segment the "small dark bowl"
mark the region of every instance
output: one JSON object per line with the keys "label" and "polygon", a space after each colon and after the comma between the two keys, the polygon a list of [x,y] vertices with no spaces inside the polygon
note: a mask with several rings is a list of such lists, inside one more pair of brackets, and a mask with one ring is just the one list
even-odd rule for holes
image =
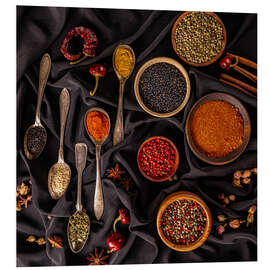
{"label": "small dark bowl", "polygon": [[[185,132],[188,144],[193,153],[200,159],[205,162],[214,165],[224,165],[229,163],[233,161],[239,157],[244,151],[248,144],[250,138],[251,128],[250,119],[248,113],[243,105],[239,100],[232,96],[224,93],[214,92],[215,93],[208,94],[199,99],[193,106],[190,111],[187,117],[185,128]],[[236,149],[227,155],[223,157],[215,158],[211,158],[207,156],[203,153],[198,150],[192,138],[190,129],[191,123],[194,113],[198,108],[201,105],[211,100],[220,100],[225,101],[231,104],[236,107],[239,111],[243,119],[244,125],[244,130],[243,143]]]}
{"label": "small dark bowl", "polygon": [[[171,179],[177,170],[179,165],[179,154],[177,149],[173,142],[167,138],[162,136],[154,136],[144,141],[141,145],[138,151],[137,157],[137,161],[138,167],[142,175],[149,180],[155,182],[162,182]],[[174,149],[176,154],[176,158],[175,165],[174,169],[171,174],[158,178],[156,178],[149,176],[142,170],[140,161],[139,160],[139,155],[141,151],[145,144],[154,139],[162,139],[168,142]]]}

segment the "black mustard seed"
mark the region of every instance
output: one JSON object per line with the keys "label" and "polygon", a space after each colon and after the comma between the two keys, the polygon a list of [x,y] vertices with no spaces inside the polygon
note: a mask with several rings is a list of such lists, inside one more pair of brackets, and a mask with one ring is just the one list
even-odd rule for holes
{"label": "black mustard seed", "polygon": [[154,64],[147,68],[143,73],[140,79],[139,86],[140,95],[142,100],[146,107],[155,112],[160,113],[168,113],[173,111],[179,107],[182,103],[186,95],[186,82],[184,77],[182,73],[174,66],[170,64],[162,62]]}
{"label": "black mustard seed", "polygon": [[27,148],[30,154],[34,155],[38,154],[42,151],[45,144],[46,144],[46,140],[47,136],[46,131],[44,128],[37,126],[30,129],[27,136]]}

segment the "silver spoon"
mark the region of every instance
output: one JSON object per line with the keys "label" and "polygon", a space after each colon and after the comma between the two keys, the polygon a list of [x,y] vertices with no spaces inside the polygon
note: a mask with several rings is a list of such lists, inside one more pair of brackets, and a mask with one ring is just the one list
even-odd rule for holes
{"label": "silver spoon", "polygon": [[[101,147],[104,142],[107,138],[109,134],[110,130],[110,120],[109,116],[104,110],[100,108],[95,107],[88,110],[85,115],[85,119],[84,124],[85,122],[85,127],[90,138],[95,145],[96,147],[96,182],[94,200],[94,211],[96,219],[99,220],[101,217],[103,213],[104,207],[104,202],[102,188],[101,180],[100,167],[100,161]],[[91,112],[92,111],[99,111],[105,114],[109,122],[108,133],[103,139],[102,141],[96,141],[91,135],[88,131],[86,124],[86,120],[87,114]]]}
{"label": "silver spoon", "polygon": [[[36,159],[42,152],[46,143],[47,139],[47,134],[46,130],[41,123],[40,118],[40,113],[41,103],[48,78],[51,68],[51,60],[50,56],[46,52],[43,56],[40,63],[39,83],[38,92],[37,106],[36,110],[35,123],[28,128],[25,134],[24,139],[24,149],[26,157],[30,160]],[[28,143],[29,135],[29,134],[33,134],[36,130],[41,136],[41,133],[43,137],[41,140],[41,137],[36,135],[34,142],[36,145],[40,145],[35,149],[36,148],[31,149],[32,147],[30,143],[29,141]]]}
{"label": "silver spoon", "polygon": [[[125,83],[130,76],[134,68],[135,64],[135,54],[133,50],[130,46],[121,44],[115,50],[113,56],[113,67],[116,74],[118,78],[120,83],[119,89],[119,93],[118,106],[117,115],[113,136],[113,145],[115,145],[119,143],[124,140],[124,136],[123,119],[123,96]],[[129,50],[132,54],[133,56],[133,65],[128,76],[126,77],[122,77],[118,72],[115,63],[115,55],[118,48],[125,48]]]}
{"label": "silver spoon", "polygon": [[68,91],[65,87],[61,92],[59,101],[60,113],[60,143],[58,155],[58,162],[53,165],[50,169],[48,176],[48,187],[50,195],[54,199],[59,199],[64,194],[68,187],[70,180],[71,175],[71,171],[69,165],[64,162],[64,153],[63,149],[64,137],[65,127],[70,104],[70,96]]}
{"label": "silver spoon", "polygon": [[75,146],[75,159],[78,176],[77,196],[76,211],[69,219],[67,231],[69,245],[72,251],[72,252],[76,253],[80,252],[83,248],[88,238],[90,229],[90,222],[89,217],[86,213],[82,206],[81,200],[82,182],[82,175],[86,164],[87,152],[87,145],[84,143],[77,143]]}

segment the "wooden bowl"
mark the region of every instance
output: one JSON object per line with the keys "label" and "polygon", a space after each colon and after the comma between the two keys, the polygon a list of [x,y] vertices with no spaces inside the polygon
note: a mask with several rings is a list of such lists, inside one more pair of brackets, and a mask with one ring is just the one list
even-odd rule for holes
{"label": "wooden bowl", "polygon": [[[186,251],[191,251],[201,246],[207,239],[211,231],[212,225],[212,216],[210,211],[208,207],[204,201],[197,195],[193,193],[186,191],[179,191],[172,194],[165,198],[163,202],[161,204],[157,214],[156,223],[158,233],[161,239],[168,247],[177,251],[188,252]],[[199,239],[189,245],[178,245],[171,242],[166,238],[161,227],[161,219],[164,212],[169,205],[175,201],[181,199],[185,199],[192,200],[198,203],[204,210],[206,214],[206,224],[205,229],[203,233],[200,237]]]}
{"label": "wooden bowl", "polygon": [[180,55],[176,49],[176,45],[175,34],[176,28],[180,21],[188,14],[192,13],[192,11],[189,11],[185,12],[178,17],[173,26],[171,34],[171,41],[173,48],[175,52],[181,60],[190,65],[198,67],[207,66],[213,63],[222,55],[226,45],[227,40],[227,36],[225,27],[222,21],[215,13],[211,12],[203,12],[210,15],[216,19],[221,25],[223,29],[223,40],[220,52],[214,57],[209,60],[209,61],[202,63],[198,63],[190,62]]}
{"label": "wooden bowl", "polygon": [[[188,74],[182,65],[175,60],[171,58],[163,57],[158,57],[150,60],[146,62],[141,66],[136,75],[134,83],[134,90],[136,98],[139,104],[142,108],[145,111],[151,115],[162,118],[169,117],[170,117],[178,113],[184,108],[187,103],[190,96],[190,80]],[[165,113],[160,113],[150,110],[143,102],[140,95],[139,87],[140,79],[144,71],[149,67],[154,64],[158,63],[162,63],[162,62],[170,64],[176,67],[182,74],[185,79],[186,85],[186,95],[183,101],[178,108],[171,112]]]}
{"label": "wooden bowl", "polygon": [[[208,94],[199,99],[193,106],[190,111],[187,117],[185,128],[185,132],[188,144],[193,153],[200,159],[205,162],[214,165],[222,165],[227,164],[233,161],[239,157],[244,151],[248,144],[250,138],[251,128],[250,119],[248,113],[243,105],[239,100],[232,96],[228,94],[217,92],[213,92],[215,93]],[[220,100],[225,101],[231,104],[236,107],[239,111],[243,119],[244,125],[244,132],[243,143],[236,149],[227,155],[223,157],[217,158],[211,158],[207,156],[203,153],[199,151],[193,141],[190,128],[193,115],[199,106],[210,100]]]}
{"label": "wooden bowl", "polygon": [[[177,170],[179,165],[179,154],[177,149],[173,142],[167,138],[162,136],[155,136],[150,138],[149,138],[142,143],[138,151],[137,157],[137,161],[138,167],[142,175],[149,180],[155,182],[162,182],[171,179]],[[176,155],[175,167],[171,174],[169,175],[165,175],[164,177],[156,178],[149,176],[142,170],[140,161],[139,160],[139,155],[142,149],[145,145],[145,144],[154,139],[162,139],[166,141],[174,148]]]}

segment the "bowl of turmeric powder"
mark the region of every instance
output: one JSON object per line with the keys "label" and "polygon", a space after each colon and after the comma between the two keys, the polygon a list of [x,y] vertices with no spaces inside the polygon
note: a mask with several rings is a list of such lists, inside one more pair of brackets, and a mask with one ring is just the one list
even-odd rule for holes
{"label": "bowl of turmeric powder", "polygon": [[218,92],[213,92],[215,93],[208,94],[199,99],[192,107],[187,117],[185,129],[186,137],[189,146],[192,151],[198,158],[207,163],[214,165],[222,165],[227,164],[235,160],[243,153],[247,146],[250,138],[251,129],[250,118],[243,104],[236,98],[229,94]]}

